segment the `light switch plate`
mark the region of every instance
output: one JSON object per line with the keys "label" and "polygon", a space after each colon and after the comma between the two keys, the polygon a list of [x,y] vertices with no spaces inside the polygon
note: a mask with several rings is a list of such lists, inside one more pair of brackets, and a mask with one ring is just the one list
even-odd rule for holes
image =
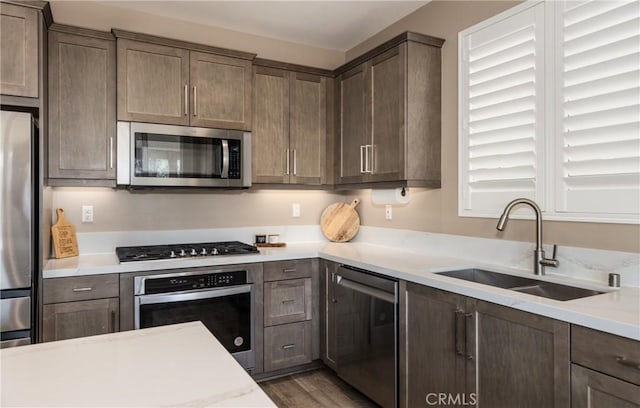
{"label": "light switch plate", "polygon": [[298,203],[293,203],[292,206],[292,217],[296,218],[300,217],[300,204]]}
{"label": "light switch plate", "polygon": [[392,212],[392,206],[390,205],[385,205],[385,219],[388,220],[392,220],[393,215]]}

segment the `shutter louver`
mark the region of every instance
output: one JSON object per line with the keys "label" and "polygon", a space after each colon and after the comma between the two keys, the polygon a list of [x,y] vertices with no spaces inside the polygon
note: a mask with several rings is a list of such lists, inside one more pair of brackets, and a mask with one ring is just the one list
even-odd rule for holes
{"label": "shutter louver", "polygon": [[640,1],[608,1],[596,0],[585,2],[564,2],[559,8],[560,23],[559,44],[562,51],[559,69],[560,83],[558,139],[557,154],[561,179],[557,187],[556,210],[560,212],[599,214],[638,214],[640,210]]}
{"label": "shutter louver", "polygon": [[544,78],[543,74],[544,4],[540,3],[517,14],[461,36],[460,99],[461,167],[460,182],[462,198],[460,210],[481,214],[498,214],[511,199],[525,197],[541,201],[540,174],[542,166],[541,155],[543,135]]}

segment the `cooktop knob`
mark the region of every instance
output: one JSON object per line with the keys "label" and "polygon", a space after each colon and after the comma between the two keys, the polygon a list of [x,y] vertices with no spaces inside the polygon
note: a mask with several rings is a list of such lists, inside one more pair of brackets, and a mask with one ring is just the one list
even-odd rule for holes
{"label": "cooktop knob", "polygon": [[175,258],[176,256],[175,252],[172,250],[170,253],[169,257],[171,258]]}
{"label": "cooktop knob", "polygon": [[185,250],[183,248],[180,252],[180,256],[182,257],[186,256]]}
{"label": "cooktop knob", "polygon": [[213,250],[211,252],[212,255],[218,255],[218,250],[215,248],[213,248]]}
{"label": "cooktop knob", "polygon": [[192,249],[190,253],[191,256],[195,256],[197,255],[197,251],[194,249]]}
{"label": "cooktop knob", "polygon": [[204,255],[208,255],[207,254],[206,248],[202,248],[202,250],[200,254],[204,256]]}

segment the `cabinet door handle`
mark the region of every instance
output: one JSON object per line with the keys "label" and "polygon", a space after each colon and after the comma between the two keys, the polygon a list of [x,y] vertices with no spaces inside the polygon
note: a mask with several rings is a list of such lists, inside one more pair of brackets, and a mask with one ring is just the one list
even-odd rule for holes
{"label": "cabinet door handle", "polygon": [[109,333],[111,333],[115,332],[115,311],[111,311],[110,316],[110,324]]}
{"label": "cabinet door handle", "polygon": [[79,288],[73,288],[72,291],[75,292],[84,292],[91,291],[94,289],[91,287],[83,287]]}
{"label": "cabinet door handle", "polygon": [[617,363],[627,367],[634,368],[640,370],[640,362],[636,362],[631,360],[629,360],[625,357],[621,356],[617,356],[616,359]]}
{"label": "cabinet door handle", "polygon": [[290,170],[289,172],[290,166],[290,149],[287,148],[286,151],[286,165],[285,174],[288,175],[290,174]]}
{"label": "cabinet door handle", "polygon": [[364,166],[364,155],[365,145],[361,145],[360,148],[360,173],[365,173],[366,171],[365,167]]}
{"label": "cabinet door handle", "polygon": [[109,144],[109,165],[110,169],[113,169],[113,137],[110,137]]}
{"label": "cabinet door handle", "polygon": [[464,323],[464,312],[458,308],[454,313],[455,317],[455,329],[454,333],[455,351],[456,355],[464,356],[465,354],[464,349],[465,345],[464,340],[464,332],[465,328]]}
{"label": "cabinet door handle", "polygon": [[193,116],[196,117],[197,115],[197,88],[194,84],[193,89],[193,97],[194,101],[193,108]]}
{"label": "cabinet door handle", "polygon": [[184,116],[188,116],[188,86],[186,83],[184,86]]}
{"label": "cabinet door handle", "polygon": [[297,174],[297,149],[293,149],[293,175],[296,176]]}
{"label": "cabinet door handle", "polygon": [[475,336],[472,335],[474,328],[474,315],[471,313],[465,313],[465,349],[466,357],[469,361],[474,359],[473,347],[473,343],[472,341]]}
{"label": "cabinet door handle", "polygon": [[293,299],[289,299],[288,300],[284,300],[283,299],[282,304],[292,303],[296,301]]}
{"label": "cabinet door handle", "polygon": [[291,349],[295,347],[295,344],[286,344],[288,345],[284,345],[283,344],[282,349]]}

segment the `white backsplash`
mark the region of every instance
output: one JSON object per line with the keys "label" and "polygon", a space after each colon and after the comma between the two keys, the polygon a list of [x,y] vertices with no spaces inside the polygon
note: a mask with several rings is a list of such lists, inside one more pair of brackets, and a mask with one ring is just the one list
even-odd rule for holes
{"label": "white backsplash", "polygon": [[[526,272],[532,271],[534,243],[432,233],[409,230],[362,226],[353,241],[370,244],[388,246],[408,251],[472,260],[479,265],[493,265],[522,270]],[[155,245],[160,244],[236,240],[253,244],[256,234],[280,234],[280,242],[296,243],[326,241],[318,225],[284,226],[205,229],[192,230],[78,233],[79,250],[81,254],[113,253],[116,246]],[[640,287],[640,254],[623,252],[571,247],[558,247],[557,258],[560,262],[559,268],[546,268],[547,274],[564,276],[587,280],[599,284],[607,284],[609,273],[620,273],[622,286]],[[552,250],[551,246],[545,246],[548,257]]]}

